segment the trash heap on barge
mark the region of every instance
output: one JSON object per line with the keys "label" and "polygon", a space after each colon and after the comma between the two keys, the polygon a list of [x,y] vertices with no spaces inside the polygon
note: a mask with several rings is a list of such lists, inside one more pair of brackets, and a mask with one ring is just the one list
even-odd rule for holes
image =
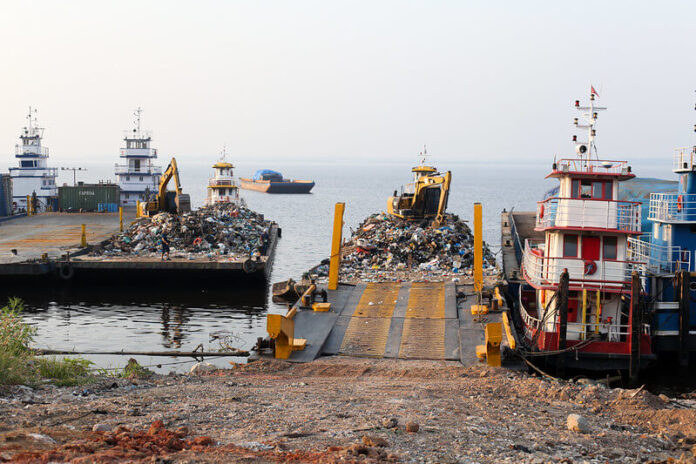
{"label": "trash heap on barge", "polygon": [[[588,141],[579,142],[573,137],[578,158],[554,161],[552,172],[546,177],[557,178],[560,183],[559,194],[538,203],[535,230],[544,233],[544,241],[525,240],[522,262],[522,273],[525,283],[520,286],[516,321],[521,330],[527,350],[553,355],[566,366],[600,370],[628,368],[631,347],[638,345],[640,356],[651,358],[650,338],[643,324],[636,325],[631,303],[631,274],[639,264],[628,259],[628,238],[641,233],[640,203],[616,200],[619,196],[619,183],[635,176],[627,162],[598,159],[594,142],[597,112],[606,108],[594,106],[595,92],[591,91],[589,107],[581,107],[578,100],[574,104],[588,121],[581,125],[575,118],[575,126],[588,129]],[[565,270],[568,274],[567,303],[561,295],[560,282]],[[562,352],[569,352],[568,356],[558,357]]]}
{"label": "trash heap on barge", "polygon": [[[342,249],[341,282],[375,281],[442,280],[446,278],[470,276],[473,260],[473,235],[466,223],[454,214],[444,214],[440,227],[433,227],[427,220],[424,224],[411,222],[383,213],[371,215],[362,222]],[[484,268],[487,275],[497,275],[499,271],[496,266],[494,257],[486,245],[484,245]]]}
{"label": "trash heap on barge", "polygon": [[113,237],[108,243],[96,247],[89,255],[104,259],[130,257],[158,258],[160,253],[162,231],[166,229],[171,246],[171,259],[182,259],[235,260],[261,256],[266,254],[264,249],[271,229],[275,224],[265,219],[263,215],[250,210],[245,207],[231,203],[220,203],[180,215],[163,212],[136,222],[126,231]]}

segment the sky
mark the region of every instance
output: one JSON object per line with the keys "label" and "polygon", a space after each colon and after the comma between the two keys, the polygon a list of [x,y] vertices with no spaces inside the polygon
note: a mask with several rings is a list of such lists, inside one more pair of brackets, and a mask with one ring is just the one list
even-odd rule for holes
{"label": "sky", "polygon": [[151,131],[163,165],[173,155],[181,165],[213,162],[224,145],[231,161],[273,168],[272,163],[413,163],[426,143],[431,161],[443,170],[448,163],[534,163],[574,154],[571,136],[580,132],[572,126],[574,99],[586,101],[592,84],[609,110],[599,115],[597,145],[600,158],[671,161],[672,148],[694,144],[696,69],[693,28],[695,1],[359,1],[231,1],[131,1],[105,2],[64,0],[0,2],[0,108],[0,170],[16,164],[13,151],[29,105],[37,109],[53,166],[115,164],[124,130],[132,128],[134,108],[143,107],[143,127]]}

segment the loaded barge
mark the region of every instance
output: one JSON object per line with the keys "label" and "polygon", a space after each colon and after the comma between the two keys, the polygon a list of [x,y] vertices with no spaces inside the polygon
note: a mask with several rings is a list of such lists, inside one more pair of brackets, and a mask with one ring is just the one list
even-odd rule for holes
{"label": "loaded barge", "polygon": [[[269,279],[280,229],[275,223],[269,230],[268,246],[265,254],[254,258],[228,258],[224,257],[162,260],[150,257],[127,256],[121,257],[102,257],[88,256],[93,246],[106,243],[111,236],[120,232],[119,214],[50,213],[23,217],[0,223],[0,275],[4,283],[11,282],[33,284],[39,282],[46,285],[57,285],[71,283],[117,282],[135,281],[147,286],[156,282],[187,284],[197,282],[223,282],[228,285],[243,284],[256,284],[265,285]],[[81,247],[81,224],[85,224],[87,246]]]}

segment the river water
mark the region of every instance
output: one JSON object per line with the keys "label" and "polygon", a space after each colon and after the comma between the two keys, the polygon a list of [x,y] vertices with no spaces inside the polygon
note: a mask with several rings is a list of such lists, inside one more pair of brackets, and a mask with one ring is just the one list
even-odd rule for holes
{"label": "river water", "polygon": [[[221,339],[228,345],[248,349],[255,343],[256,338],[265,335],[265,315],[269,312],[284,312],[286,308],[271,302],[269,289],[253,291],[225,288],[219,285],[182,289],[174,288],[152,292],[147,285],[122,287],[116,280],[94,288],[49,290],[19,289],[1,291],[0,297],[16,296],[26,300],[25,321],[37,328],[35,343],[37,347],[80,351],[95,350],[117,350],[158,351],[174,349],[189,351],[201,344],[207,351],[221,348]],[[346,203],[344,236],[369,214],[386,210],[386,198],[397,188],[411,179],[410,164],[375,164],[355,166],[335,164],[294,165],[278,163],[272,166],[238,165],[236,175],[249,176],[258,168],[278,169],[289,178],[314,180],[317,184],[310,195],[273,195],[241,190],[249,207],[278,222],[283,232],[277,249],[271,282],[294,278],[329,255],[334,203],[341,201]],[[483,203],[484,237],[494,252],[500,248],[500,212],[504,209],[533,210],[538,199],[558,182],[543,179],[550,169],[550,164],[482,163],[450,164],[453,178],[448,210],[470,221],[475,201]],[[180,166],[184,191],[191,195],[194,208],[202,205],[208,178],[213,174],[208,166]],[[169,358],[143,356],[135,358],[142,364],[163,372],[188,369],[192,362]],[[128,361],[122,356],[85,356],[101,368],[116,368]],[[241,358],[220,358],[208,360],[223,367],[230,361],[243,362]],[[95,167],[90,171],[106,178],[110,176],[108,169]],[[659,174],[666,179],[671,177],[664,166],[658,166]],[[657,176],[651,166],[650,176]]]}

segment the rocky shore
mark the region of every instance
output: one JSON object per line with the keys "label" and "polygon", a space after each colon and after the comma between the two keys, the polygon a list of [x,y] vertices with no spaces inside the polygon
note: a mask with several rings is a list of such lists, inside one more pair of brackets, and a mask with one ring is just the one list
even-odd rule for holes
{"label": "rocky shore", "polygon": [[643,389],[610,389],[587,381],[582,384],[550,380],[511,370],[479,367],[465,368],[454,362],[381,360],[334,357],[303,365],[274,361],[262,361],[218,371],[197,370],[203,375],[154,376],[146,380],[116,380],[105,377],[86,387],[7,387],[0,400],[0,461],[35,462],[413,462],[517,463],[696,462],[696,394],[672,398],[654,395]]}

